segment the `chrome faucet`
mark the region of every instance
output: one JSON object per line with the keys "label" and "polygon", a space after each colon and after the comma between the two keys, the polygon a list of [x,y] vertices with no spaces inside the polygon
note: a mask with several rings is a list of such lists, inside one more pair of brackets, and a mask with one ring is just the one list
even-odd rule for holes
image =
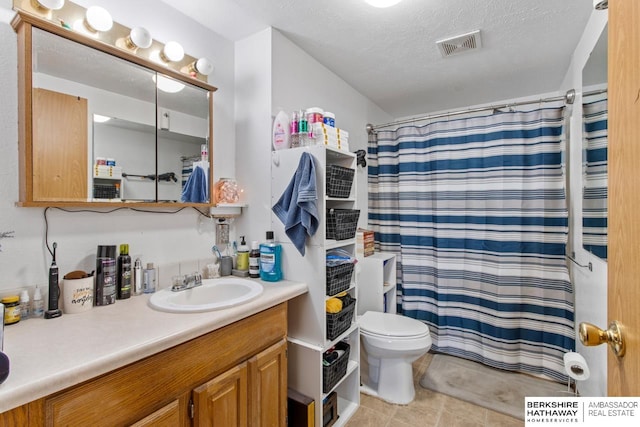
{"label": "chrome faucet", "polygon": [[181,281],[175,281],[172,285],[171,290],[175,292],[193,288],[202,285],[202,277],[200,273],[195,272],[190,274],[183,276]]}

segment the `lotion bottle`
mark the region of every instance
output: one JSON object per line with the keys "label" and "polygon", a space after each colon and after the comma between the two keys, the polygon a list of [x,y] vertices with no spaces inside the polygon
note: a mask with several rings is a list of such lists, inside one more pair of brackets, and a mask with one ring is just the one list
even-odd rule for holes
{"label": "lotion bottle", "polygon": [[237,258],[237,269],[243,271],[249,271],[249,247],[246,243],[245,236],[241,236],[241,241],[240,245],[238,249]]}

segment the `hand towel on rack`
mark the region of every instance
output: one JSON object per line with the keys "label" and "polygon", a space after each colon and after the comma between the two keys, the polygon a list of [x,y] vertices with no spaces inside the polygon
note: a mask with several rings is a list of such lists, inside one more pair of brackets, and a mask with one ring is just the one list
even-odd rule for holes
{"label": "hand towel on rack", "polygon": [[317,199],[315,165],[315,160],[311,154],[303,151],[296,171],[289,184],[272,210],[285,226],[285,232],[299,252],[304,256],[306,235],[313,236],[319,227],[319,216],[317,206]]}
{"label": "hand towel on rack", "polygon": [[207,192],[207,174],[201,166],[194,166],[192,172],[184,186],[181,196],[182,202],[201,203],[205,203],[208,201]]}

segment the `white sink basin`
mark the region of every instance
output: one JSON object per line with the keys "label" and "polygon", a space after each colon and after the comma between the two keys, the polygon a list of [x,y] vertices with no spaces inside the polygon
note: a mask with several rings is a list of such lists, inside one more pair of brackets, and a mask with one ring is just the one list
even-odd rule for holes
{"label": "white sink basin", "polygon": [[154,293],[149,300],[151,307],[157,310],[178,313],[204,312],[222,309],[242,304],[254,299],[263,293],[263,286],[255,281],[240,278],[228,277],[229,278],[203,279],[201,286],[176,292],[166,289]]}

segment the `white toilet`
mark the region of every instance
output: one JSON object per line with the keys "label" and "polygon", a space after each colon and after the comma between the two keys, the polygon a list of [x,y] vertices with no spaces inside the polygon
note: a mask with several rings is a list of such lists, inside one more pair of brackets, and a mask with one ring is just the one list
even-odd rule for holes
{"label": "white toilet", "polygon": [[[391,403],[400,404],[408,404],[415,398],[415,391],[413,379],[412,363],[428,351],[432,343],[427,325],[418,320],[400,315],[369,310],[365,307],[360,307],[360,312],[364,312],[358,319],[361,341],[363,349],[361,360],[362,391],[367,394],[371,394]],[[365,285],[360,292],[366,292]]]}

